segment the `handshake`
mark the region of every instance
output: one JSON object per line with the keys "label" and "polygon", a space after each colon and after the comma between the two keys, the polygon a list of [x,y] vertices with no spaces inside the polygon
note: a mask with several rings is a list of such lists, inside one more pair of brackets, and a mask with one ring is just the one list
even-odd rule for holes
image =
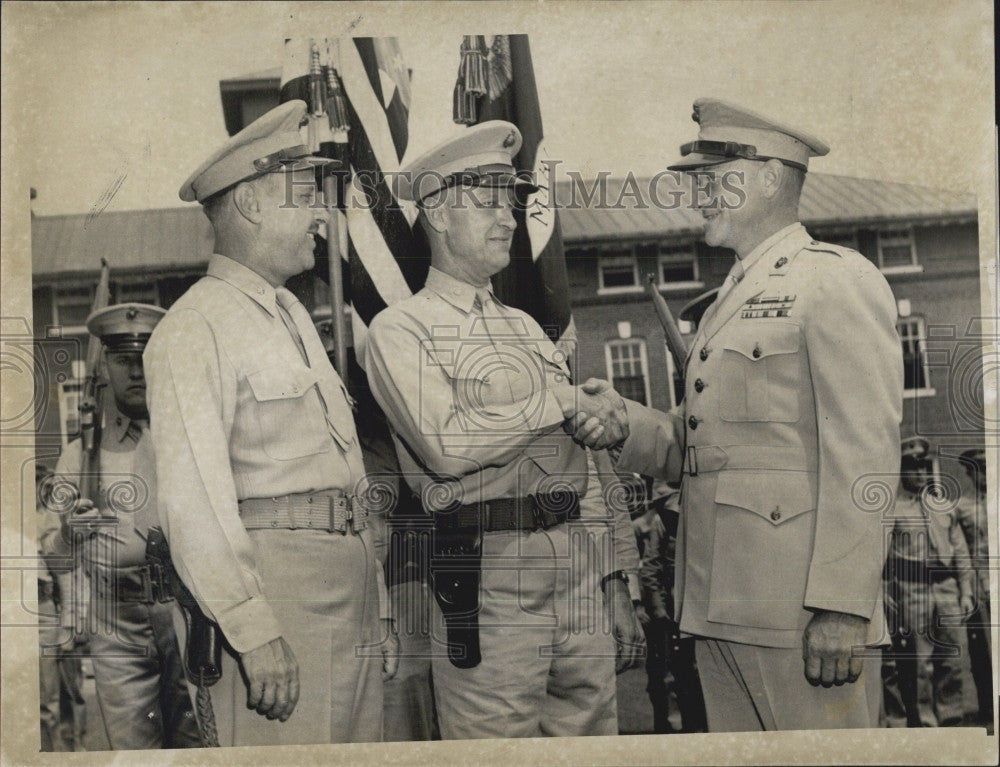
{"label": "handshake", "polygon": [[602,450],[622,443],[629,436],[629,425],[623,398],[605,380],[590,378],[582,386],[574,387],[568,385],[557,387],[553,390],[566,419],[563,428],[579,444],[595,450]]}

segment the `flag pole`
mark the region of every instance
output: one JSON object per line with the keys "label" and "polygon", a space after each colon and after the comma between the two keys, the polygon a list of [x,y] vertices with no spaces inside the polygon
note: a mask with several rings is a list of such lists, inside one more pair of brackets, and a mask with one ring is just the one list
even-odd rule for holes
{"label": "flag pole", "polygon": [[341,236],[337,195],[337,176],[333,173],[325,173],[323,179],[323,187],[324,203],[327,209],[327,238],[330,299],[331,304],[332,336],[334,347],[334,366],[341,378],[346,381],[347,373],[347,358],[346,327],[344,307],[343,274],[341,260]]}

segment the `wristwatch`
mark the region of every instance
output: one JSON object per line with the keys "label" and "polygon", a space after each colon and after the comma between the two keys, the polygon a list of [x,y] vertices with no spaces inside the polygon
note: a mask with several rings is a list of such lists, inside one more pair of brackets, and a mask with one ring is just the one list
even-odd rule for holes
{"label": "wristwatch", "polygon": [[607,583],[612,580],[620,580],[627,586],[629,583],[629,578],[627,574],[624,570],[617,570],[606,575],[601,579],[600,584],[602,592],[605,592]]}

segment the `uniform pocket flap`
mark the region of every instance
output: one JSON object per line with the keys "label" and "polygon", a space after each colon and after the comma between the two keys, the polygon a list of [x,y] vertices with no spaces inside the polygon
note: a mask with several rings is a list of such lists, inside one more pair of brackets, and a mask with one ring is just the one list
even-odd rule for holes
{"label": "uniform pocket flap", "polygon": [[301,397],[316,381],[314,374],[304,369],[296,369],[285,366],[271,366],[254,372],[247,375],[247,379],[256,400],[260,402]]}
{"label": "uniform pocket flap", "polygon": [[734,351],[752,360],[762,359],[774,355],[796,353],[801,345],[798,325],[771,322],[766,325],[757,324],[741,327],[737,326],[731,331],[727,330],[725,339],[722,344],[724,349]]}
{"label": "uniform pocket flap", "polygon": [[779,525],[804,513],[815,509],[817,493],[815,473],[796,471],[722,471],[718,477],[715,499],[717,504],[733,506],[751,511],[775,525]]}

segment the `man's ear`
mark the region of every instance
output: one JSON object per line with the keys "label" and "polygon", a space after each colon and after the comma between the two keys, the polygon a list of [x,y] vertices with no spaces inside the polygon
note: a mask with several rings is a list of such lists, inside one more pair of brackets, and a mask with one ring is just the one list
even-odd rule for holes
{"label": "man's ear", "polygon": [[246,182],[241,182],[233,189],[233,198],[234,206],[240,215],[252,223],[257,224],[262,220],[260,199],[257,190],[253,184]]}
{"label": "man's ear", "polygon": [[447,227],[447,204],[443,195],[437,194],[425,200],[422,209],[423,219],[430,228],[439,233],[444,232]]}
{"label": "man's ear", "polygon": [[781,189],[785,171],[785,167],[779,160],[771,159],[765,162],[758,175],[758,180],[761,190],[762,195],[767,199],[771,199],[775,197]]}

